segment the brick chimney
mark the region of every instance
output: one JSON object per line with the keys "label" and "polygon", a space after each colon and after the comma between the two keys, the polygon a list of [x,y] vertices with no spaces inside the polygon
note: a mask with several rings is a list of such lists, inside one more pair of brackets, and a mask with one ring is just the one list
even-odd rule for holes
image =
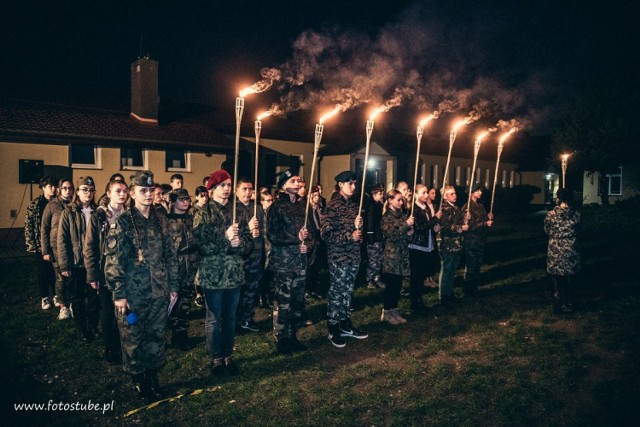
{"label": "brick chimney", "polygon": [[158,106],[159,102],[158,87],[158,62],[151,59],[145,56],[131,64],[131,117],[142,123],[156,125],[158,124]]}

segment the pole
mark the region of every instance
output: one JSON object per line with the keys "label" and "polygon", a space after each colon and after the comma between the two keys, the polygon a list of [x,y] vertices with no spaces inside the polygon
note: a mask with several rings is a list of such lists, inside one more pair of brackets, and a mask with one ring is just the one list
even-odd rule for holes
{"label": "pole", "polygon": [[445,169],[443,177],[443,183],[441,189],[441,196],[440,211],[443,205],[444,199],[444,188],[447,182],[448,176],[449,166],[452,152],[452,148],[454,144],[457,133],[457,130],[452,130],[450,134],[450,139],[448,155]]}
{"label": "pole", "polygon": [[411,212],[410,216],[413,216],[414,212],[414,209],[416,193],[417,178],[419,166],[419,159],[421,142],[423,134],[423,127],[418,125],[416,133],[417,139],[416,161],[414,175],[413,185],[412,190],[413,188],[414,199],[411,205]]}
{"label": "pole", "polygon": [[500,160],[500,157],[503,150],[504,144],[504,140],[501,139],[498,144],[497,155],[496,167],[494,177],[492,192],[490,208],[490,212],[488,213],[492,214],[493,210],[495,192],[498,176],[498,172]]}
{"label": "pole", "polygon": [[475,170],[479,151],[481,143],[481,139],[479,138],[475,141],[474,148],[474,157],[471,176],[469,188],[469,190],[467,208],[467,212],[468,214],[470,210],[471,194],[474,183]]}
{"label": "pole", "polygon": [[368,164],[369,151],[370,143],[371,136],[374,124],[374,120],[368,119],[366,127],[366,133],[367,137],[366,138],[365,155],[364,162],[363,175],[361,187],[361,192],[358,211],[358,216],[360,216],[362,209],[365,186],[366,179],[366,175]]}
{"label": "pole", "polygon": [[261,130],[261,120],[255,120],[255,133],[256,139],[254,167],[254,178],[255,182],[254,187],[254,217],[257,217],[257,206],[259,201],[258,198],[258,174],[259,152],[259,142]]}
{"label": "pole", "polygon": [[562,158],[562,188],[565,188],[566,186],[566,172],[568,160],[568,155],[563,155]]}
{"label": "pole", "polygon": [[311,193],[311,189],[313,185],[313,181],[315,172],[315,168],[317,161],[317,155],[322,137],[323,131],[323,124],[316,124],[315,130],[314,147],[314,151],[313,158],[311,166],[311,172],[307,194],[306,206],[305,211],[305,219],[303,225],[306,229],[308,218],[309,209],[310,203]]}
{"label": "pole", "polygon": [[236,127],[235,150],[234,163],[233,186],[233,195],[234,193],[233,201],[232,220],[232,224],[236,224],[236,213],[237,197],[235,197],[236,185],[237,185],[238,165],[239,150],[240,132],[240,128],[244,107],[244,98],[240,97],[237,97],[236,100],[235,110],[236,114]]}

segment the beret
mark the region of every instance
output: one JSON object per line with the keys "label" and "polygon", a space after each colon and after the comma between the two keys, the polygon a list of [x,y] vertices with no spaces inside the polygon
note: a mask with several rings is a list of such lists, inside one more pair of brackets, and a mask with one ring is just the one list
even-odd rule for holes
{"label": "beret", "polygon": [[226,180],[231,178],[230,174],[225,170],[221,169],[212,173],[209,178],[206,185],[206,189],[209,190],[215,187]]}

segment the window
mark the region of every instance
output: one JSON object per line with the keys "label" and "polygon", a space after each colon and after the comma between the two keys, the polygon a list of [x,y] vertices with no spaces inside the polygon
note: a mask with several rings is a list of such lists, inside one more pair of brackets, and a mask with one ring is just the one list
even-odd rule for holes
{"label": "window", "polygon": [[91,145],[71,144],[69,150],[71,168],[94,169],[101,169],[101,152],[98,146]]}
{"label": "window", "polygon": [[510,171],[509,180],[509,187],[512,188],[514,187],[515,183],[515,171],[513,170]]}
{"label": "window", "polygon": [[455,184],[459,186],[461,181],[461,167],[459,166],[457,166],[455,170]]}
{"label": "window", "polygon": [[505,188],[506,186],[506,176],[507,172],[506,169],[502,171],[502,174],[501,187]]}
{"label": "window", "polygon": [[167,171],[190,171],[190,153],[184,150],[166,150],[166,159],[165,166]]}
{"label": "window", "polygon": [[613,171],[611,173],[605,174],[608,182],[608,195],[613,196],[622,196],[622,167],[619,167],[617,171]]}
{"label": "window", "polygon": [[432,185],[437,188],[438,184],[438,165],[431,165],[430,172]]}
{"label": "window", "polygon": [[484,186],[487,188],[489,188],[490,180],[490,169],[486,169],[485,180]]}
{"label": "window", "polygon": [[465,185],[469,186],[471,177],[471,167],[467,167],[465,170]]}
{"label": "window", "polygon": [[148,169],[148,152],[140,148],[121,148],[120,153],[120,162],[122,170],[144,170]]}

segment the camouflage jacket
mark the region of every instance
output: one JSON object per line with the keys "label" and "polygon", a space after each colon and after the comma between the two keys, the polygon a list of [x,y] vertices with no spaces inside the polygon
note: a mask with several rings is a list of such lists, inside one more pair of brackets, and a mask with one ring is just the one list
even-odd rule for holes
{"label": "camouflage jacket", "polygon": [[344,262],[356,264],[360,262],[360,242],[357,242],[352,239],[352,234],[355,229],[355,219],[358,214],[358,203],[351,198],[346,198],[342,196],[336,191],[327,205],[322,217],[321,238],[327,243],[327,251],[329,259],[333,262],[341,263]]}
{"label": "camouflage jacket", "polygon": [[57,251],[57,240],[58,228],[60,216],[68,203],[70,202],[58,197],[49,201],[44,210],[42,215],[41,232],[41,251],[43,255],[50,255],[55,262]]}
{"label": "camouflage jacket", "polygon": [[[471,201],[469,213],[471,217],[468,222],[469,228],[465,235],[465,246],[474,245],[483,245],[486,239],[486,234],[488,217],[483,205],[472,200]],[[466,214],[467,206],[466,203],[462,210]]]}
{"label": "camouflage jacket", "polygon": [[[177,261],[168,229],[167,218],[151,207],[149,219],[145,218],[134,206],[131,209],[119,216],[115,223],[115,227],[110,228],[107,239],[107,248],[105,266],[105,279],[108,288],[112,290],[114,300],[122,299],[133,300],[155,299],[167,296],[168,292],[178,292],[178,278]],[[139,259],[138,242],[142,250],[143,260]]]}
{"label": "camouflage jacket", "polygon": [[234,249],[224,234],[231,224],[232,216],[232,207],[230,203],[223,205],[214,200],[210,200],[208,204],[198,211],[194,219],[194,235],[198,246],[200,257],[200,263],[196,277],[196,284],[206,289],[230,289],[244,285],[243,257],[249,254],[253,245],[246,221],[239,218],[239,228],[240,246]]}
{"label": "camouflage jacket", "polygon": [[556,206],[554,209],[548,212],[544,220],[544,231],[548,235],[547,270],[548,274],[564,276],[576,274],[581,270],[581,259],[578,244],[578,237],[581,230],[581,214],[570,208]]}
{"label": "camouflage jacket", "polygon": [[[80,204],[74,202],[69,204],[64,210],[60,216],[57,240],[57,260],[61,271],[68,271],[74,268],[84,268],[83,252],[84,240],[87,227],[87,223]],[[90,207],[95,210],[93,203]]]}
{"label": "camouflage jacket", "polygon": [[41,226],[43,213],[45,208],[49,201],[42,195],[41,195],[30,202],[26,212],[24,232],[25,236],[25,243],[27,251],[30,252],[41,253]]}
{"label": "camouflage jacket", "polygon": [[442,205],[442,215],[440,219],[441,231],[440,231],[442,240],[440,249],[445,252],[454,253],[462,252],[463,246],[463,234],[462,227],[464,224],[464,214],[457,205],[445,201]]}
{"label": "camouflage jacket", "polygon": [[190,266],[194,267],[198,261],[198,250],[193,230],[193,216],[189,213],[182,214],[172,213],[167,216],[169,228],[174,250],[179,258],[180,262],[186,262]]}
{"label": "camouflage jacket", "polygon": [[383,272],[407,277],[410,273],[409,260],[409,252],[408,245],[411,238],[407,233],[413,228],[406,223],[406,218],[400,209],[398,212],[388,207],[382,218],[382,229],[384,240],[384,251]]}
{"label": "camouflage jacket", "polygon": [[[237,203],[237,215],[248,224],[248,222],[254,217],[254,201],[252,200],[246,206],[238,200]],[[264,237],[261,231],[259,236],[255,238],[252,238],[253,244],[253,248],[249,255],[252,258],[262,258],[264,251]],[[259,205],[256,212],[259,224],[260,231],[265,220],[264,210]]]}
{"label": "camouflage jacket", "polygon": [[[282,191],[269,209],[267,232],[268,238],[271,243],[271,249],[269,263],[269,268],[274,271],[305,271],[307,267],[307,255],[300,253],[301,242],[298,236],[300,230],[304,227],[305,211],[305,206],[300,198],[296,196],[295,203],[291,201],[290,196]],[[306,223],[309,236],[305,241],[306,245],[311,245],[311,236],[316,228],[310,215]]]}
{"label": "camouflage jacket", "polygon": [[108,218],[112,215],[107,206],[100,205],[92,214],[85,234],[85,238],[83,254],[85,268],[87,272],[87,282],[98,282],[103,285],[106,285],[104,276],[104,272],[107,249],[107,238],[110,228],[116,228],[115,222],[110,226]]}

